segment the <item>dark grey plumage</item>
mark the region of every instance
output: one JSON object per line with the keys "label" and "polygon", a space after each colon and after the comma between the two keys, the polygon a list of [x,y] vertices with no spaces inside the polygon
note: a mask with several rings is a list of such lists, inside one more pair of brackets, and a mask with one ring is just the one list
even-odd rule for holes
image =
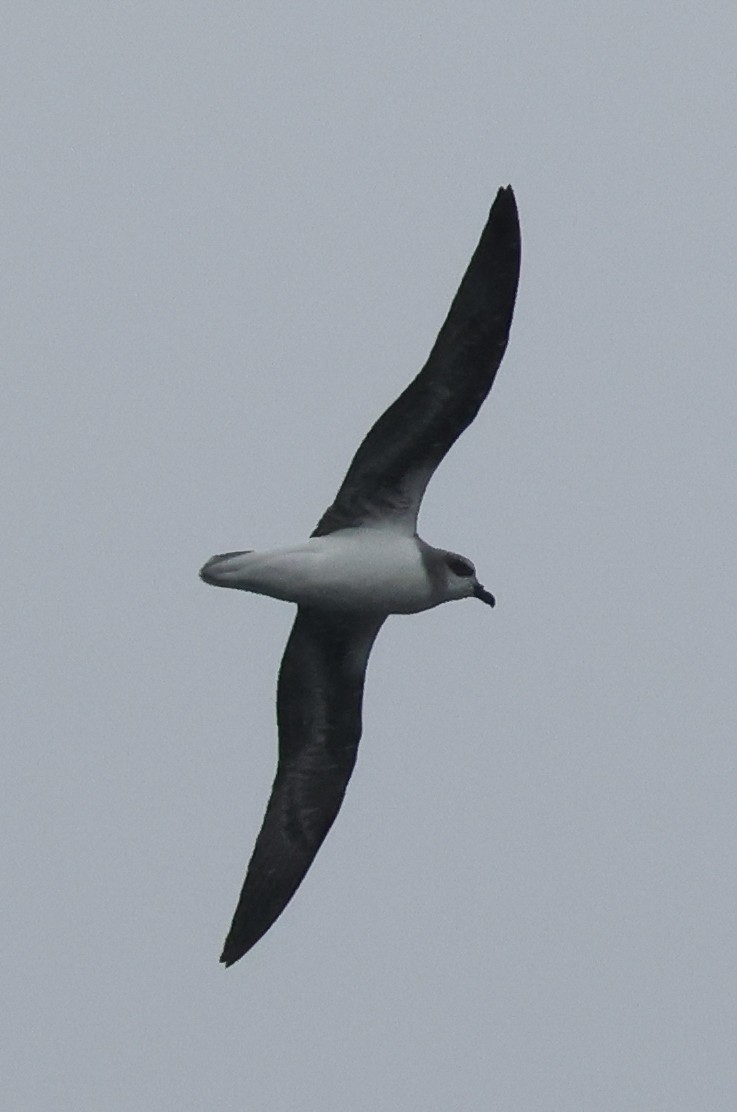
{"label": "dark grey plumage", "polygon": [[[276,777],[221,960],[230,966],[262,937],[286,906],[302,880],[336,816],[354,765],[361,732],[361,712],[366,663],[385,614],[340,613],[300,607],[282,660],[277,693],[279,756]],[[430,476],[462,431],[470,424],[489,391],[506,348],[513,313],[520,266],[520,234],[516,205],[511,186],[498,191],[481,238],[424,368],[370,430],[357,451],[333,504],[324,514],[312,536],[321,536],[380,517],[409,536],[414,535],[419,504]],[[478,596],[494,603],[487,591]]]}
{"label": "dark grey plumage", "polygon": [[277,715],[279,739],[278,768],[263,823],[255,845],[229,934],[220,961],[230,966],[259,940],[286,906],[305,875],[336,816],[354,766],[362,725],[362,701],[366,662],[384,616],[344,615],[300,607],[282,659],[277,689]]}
{"label": "dark grey plumage", "polygon": [[382,517],[392,512],[405,517],[412,532],[427,482],[456,439],[473,420],[490,389],[507,346],[519,278],[521,245],[517,207],[511,186],[499,189],[479,242],[424,368],[378,420],[359,446],[333,504],[324,514],[312,536],[320,536],[361,522],[381,512]]}

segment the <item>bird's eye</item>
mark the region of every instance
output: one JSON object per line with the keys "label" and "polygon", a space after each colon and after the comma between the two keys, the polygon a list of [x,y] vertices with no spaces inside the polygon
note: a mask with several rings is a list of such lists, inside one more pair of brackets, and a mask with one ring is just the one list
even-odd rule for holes
{"label": "bird's eye", "polygon": [[458,556],[450,556],[447,562],[450,569],[455,574],[461,577],[470,577],[475,574],[475,570],[472,564],[468,561]]}

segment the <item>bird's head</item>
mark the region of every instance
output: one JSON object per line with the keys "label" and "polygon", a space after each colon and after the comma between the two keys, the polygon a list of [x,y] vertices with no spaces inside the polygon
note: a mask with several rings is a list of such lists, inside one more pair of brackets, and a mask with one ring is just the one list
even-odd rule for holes
{"label": "bird's head", "polygon": [[451,598],[458,599],[468,597],[475,597],[492,607],[495,605],[495,597],[482,586],[478,580],[473,563],[465,557],[451,552],[444,552],[444,564],[447,590]]}

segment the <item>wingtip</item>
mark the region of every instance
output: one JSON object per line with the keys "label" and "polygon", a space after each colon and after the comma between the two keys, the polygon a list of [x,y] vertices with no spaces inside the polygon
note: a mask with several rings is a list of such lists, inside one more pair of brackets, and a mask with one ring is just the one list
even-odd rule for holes
{"label": "wingtip", "polygon": [[515,193],[511,184],[499,187],[491,209],[492,212],[501,208],[506,208],[507,210],[516,214],[517,209]]}
{"label": "wingtip", "polygon": [[232,952],[226,944],[219,959],[219,962],[224,965],[225,968],[229,968],[237,962],[242,957],[245,952],[236,954]]}
{"label": "wingtip", "polygon": [[494,201],[491,207],[486,226],[482,235],[482,241],[487,236],[491,236],[493,240],[505,242],[517,258],[515,269],[519,270],[519,263],[521,236],[519,214],[513,187],[509,184],[499,188]]}
{"label": "wingtip", "polygon": [[219,962],[227,968],[232,966],[247,954],[266,932],[262,931],[253,937],[231,937],[230,933],[225,940]]}

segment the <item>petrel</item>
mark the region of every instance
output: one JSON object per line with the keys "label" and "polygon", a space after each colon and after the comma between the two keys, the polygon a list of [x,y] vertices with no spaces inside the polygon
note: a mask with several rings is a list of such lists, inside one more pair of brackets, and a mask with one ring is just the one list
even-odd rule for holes
{"label": "petrel", "polygon": [[475,417],[491,387],[507,345],[517,290],[521,251],[519,221],[513,191],[510,186],[499,189],[478,244],[425,366],[370,430],[356,452],[335,499],[306,543],[271,550],[230,552],[211,557],[199,572],[207,584],[259,593],[297,604],[296,618],[281,663],[277,685],[278,765],[268,804],[220,961],[229,966],[241,958],[272,926],[298,888],[337,815],[353,769],[362,728],[362,700],[367,660],[379,629],[389,615],[419,612],[453,600],[474,597],[494,607],[494,596],[479,583],[473,562],[457,553],[428,545],[417,533],[417,515],[427,483],[452,444]]}

